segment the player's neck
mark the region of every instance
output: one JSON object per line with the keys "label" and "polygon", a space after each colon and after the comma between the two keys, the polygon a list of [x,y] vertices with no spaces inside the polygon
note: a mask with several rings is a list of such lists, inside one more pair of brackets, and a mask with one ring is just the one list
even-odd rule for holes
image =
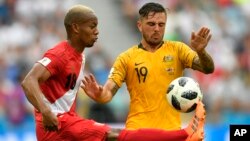
{"label": "player's neck", "polygon": [[154,52],[162,46],[163,42],[163,41],[160,43],[156,45],[151,45],[144,41],[141,41],[140,46],[141,48],[145,50],[150,52]]}
{"label": "player's neck", "polygon": [[71,40],[67,40],[68,44],[76,50],[77,52],[82,53],[84,51],[85,47],[81,47],[83,46],[77,44],[77,43],[72,42]]}

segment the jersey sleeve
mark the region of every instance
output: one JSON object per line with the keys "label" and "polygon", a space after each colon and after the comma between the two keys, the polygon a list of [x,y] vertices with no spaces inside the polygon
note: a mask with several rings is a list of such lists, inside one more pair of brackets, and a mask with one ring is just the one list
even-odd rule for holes
{"label": "jersey sleeve", "polygon": [[38,61],[37,62],[41,64],[45,67],[46,67],[46,68],[51,74],[52,75],[57,74],[55,73],[59,73],[61,64],[61,62],[57,56],[53,54],[49,53],[45,53],[42,59]]}
{"label": "jersey sleeve", "polygon": [[125,80],[125,78],[127,70],[127,61],[128,59],[125,53],[121,54],[120,54],[115,61],[115,62],[112,67],[110,71],[109,77],[108,78],[112,80],[120,87],[122,86],[122,84]]}
{"label": "jersey sleeve", "polygon": [[179,58],[186,69],[187,68],[191,68],[192,66],[193,59],[197,56],[197,53],[188,46],[186,44],[182,43],[180,43],[179,54]]}

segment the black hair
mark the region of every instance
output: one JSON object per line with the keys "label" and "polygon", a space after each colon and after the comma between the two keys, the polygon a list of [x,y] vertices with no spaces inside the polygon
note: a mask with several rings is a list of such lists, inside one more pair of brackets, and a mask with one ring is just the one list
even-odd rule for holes
{"label": "black hair", "polygon": [[167,14],[166,10],[162,5],[158,3],[150,2],[151,3],[147,3],[142,6],[139,11],[139,14],[141,18],[143,17],[147,17],[150,12],[158,13],[165,12],[163,13]]}

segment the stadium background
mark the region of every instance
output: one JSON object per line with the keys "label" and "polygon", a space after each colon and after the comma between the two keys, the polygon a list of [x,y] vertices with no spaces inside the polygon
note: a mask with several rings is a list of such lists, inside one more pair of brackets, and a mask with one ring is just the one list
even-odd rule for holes
{"label": "stadium background", "polygon": [[[19,83],[35,61],[39,59],[45,50],[51,47],[57,42],[66,37],[63,22],[64,13],[70,6],[80,3],[91,7],[95,10],[99,20],[99,28],[100,32],[98,41],[93,49],[86,49],[87,58],[86,73],[91,72],[95,74],[99,82],[103,84],[107,76],[110,67],[118,54],[140,41],[140,36],[136,28],[136,21],[138,9],[141,5],[150,0],[0,0],[0,141],[35,141],[34,122],[32,112],[34,111],[25,98]],[[250,0],[205,0],[201,1],[191,0],[153,0],[161,3],[170,9],[167,23],[165,39],[180,40],[189,44],[190,36],[191,32],[197,30],[204,25],[210,27],[213,36],[207,49],[214,59],[216,69],[213,74],[207,75],[187,70],[184,74],[198,80],[202,88],[207,111],[207,122],[205,130],[206,137],[204,141],[213,141],[217,140],[228,141],[229,127],[230,124],[249,124],[250,122],[250,51]],[[93,102],[80,91],[78,102],[78,113],[82,116],[88,118],[92,118],[100,122],[108,123],[115,127],[122,127],[126,118],[129,99],[125,86],[120,89],[112,102],[106,105],[100,105]],[[183,114],[183,126],[185,126],[193,113]]]}

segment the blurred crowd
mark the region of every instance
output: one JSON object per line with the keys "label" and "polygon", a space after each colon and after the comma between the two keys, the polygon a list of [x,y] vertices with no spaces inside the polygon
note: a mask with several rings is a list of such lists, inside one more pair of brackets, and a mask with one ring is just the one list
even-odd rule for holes
{"label": "blurred crowd", "polygon": [[[191,32],[197,30],[202,26],[208,26],[213,34],[212,38],[206,50],[213,56],[216,67],[215,72],[209,75],[204,75],[194,71],[186,71],[185,75],[190,76],[198,80],[204,93],[204,101],[207,105],[208,115],[211,115],[208,121],[212,123],[223,122],[232,122],[239,123],[250,122],[250,27],[250,0],[205,0],[201,1],[191,0],[153,0],[164,5],[168,8],[168,15],[165,39],[182,41],[188,44],[191,36]],[[32,106],[28,103],[20,86],[20,82],[35,62],[41,58],[44,51],[50,48],[57,42],[66,38],[63,20],[65,11],[77,1],[37,0],[0,0],[0,101],[0,132],[7,128],[20,126],[28,120],[32,120],[32,114],[33,110]],[[83,117],[92,118],[102,122],[123,122],[126,118],[127,109],[125,108],[128,103],[128,99],[123,97],[118,97],[113,103],[105,105],[96,104],[83,94],[79,94],[78,111]],[[113,61],[111,60],[112,52],[108,52],[100,43],[87,52],[86,73],[90,72],[94,74],[102,85],[106,79]],[[119,3],[121,16],[125,19],[128,24],[132,34],[137,34],[140,39],[136,26],[136,22],[139,8],[149,0],[117,0]],[[122,89],[117,93],[125,93],[127,89]]]}

